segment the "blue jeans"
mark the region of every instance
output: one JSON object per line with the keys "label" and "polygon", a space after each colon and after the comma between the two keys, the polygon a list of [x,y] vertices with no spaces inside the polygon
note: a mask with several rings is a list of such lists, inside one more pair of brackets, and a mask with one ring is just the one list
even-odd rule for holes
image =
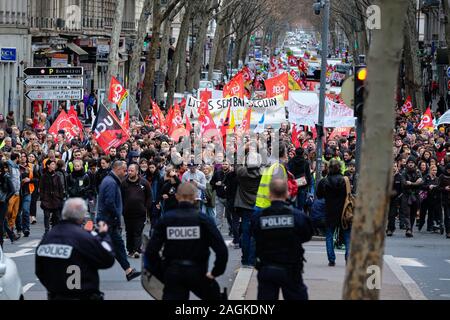
{"label": "blue jeans", "polygon": [[[326,246],[327,254],[329,262],[335,262],[336,258],[334,250],[334,243],[333,236],[337,228],[338,227],[326,227],[325,233],[326,241]],[[345,259],[346,261],[349,253],[350,242],[351,230],[350,228],[346,230],[343,230],[344,241],[345,245]]]}
{"label": "blue jeans", "polygon": [[122,228],[119,226],[109,226],[108,232],[109,232],[114,248],[115,255],[116,259],[119,263],[124,271],[131,267],[127,259],[127,256],[124,242],[122,238]]}
{"label": "blue jeans", "polygon": [[241,237],[242,259],[241,261],[242,265],[255,265],[255,243],[254,239],[251,235],[251,217],[253,213],[253,210],[246,209],[240,208],[236,208],[236,210],[242,219],[241,224],[241,230],[242,232]]}
{"label": "blue jeans", "polygon": [[30,229],[30,214],[31,198],[32,198],[30,194],[26,195],[21,196],[21,209],[22,207],[21,216],[21,220],[18,221],[21,225],[21,229],[23,232],[28,231],[29,233]]}
{"label": "blue jeans", "polygon": [[299,209],[303,211],[305,206],[306,202],[307,191],[306,188],[299,188],[297,195],[296,201],[295,208]]}

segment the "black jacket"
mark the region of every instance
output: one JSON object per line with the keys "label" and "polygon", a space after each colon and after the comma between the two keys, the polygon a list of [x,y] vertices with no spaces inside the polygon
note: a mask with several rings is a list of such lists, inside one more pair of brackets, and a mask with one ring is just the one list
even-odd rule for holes
{"label": "black jacket", "polygon": [[[224,169],[219,169],[214,172],[214,173],[210,182],[213,191],[217,191],[216,192],[217,197],[225,199],[226,197],[226,192],[224,182],[226,175],[226,173],[222,170]],[[217,181],[222,183],[220,186],[216,185]]]}
{"label": "black jacket", "polygon": [[80,197],[84,199],[88,199],[90,188],[90,179],[88,174],[82,169],[81,171],[74,171],[68,175],[67,183],[68,191],[68,198],[76,197]]}
{"label": "black jacket", "polygon": [[[181,183],[180,179],[176,176],[174,176],[175,183],[171,183],[171,179],[165,181],[162,186],[161,191],[161,197],[159,201],[162,203],[165,212],[176,209],[178,206],[178,202],[175,196],[178,187]],[[169,197],[166,199],[164,199],[163,196],[165,194]]]}
{"label": "black jacket", "polygon": [[341,218],[344,205],[346,198],[346,185],[343,176],[339,173],[340,174],[330,175],[320,181],[318,186],[317,193],[317,198],[325,198],[326,214],[326,225],[329,227],[334,227],[340,225]]}
{"label": "black jacket", "polygon": [[[424,182],[420,183],[416,181],[422,178],[420,171],[415,169],[411,172],[407,167],[404,172],[402,174],[402,186],[403,192],[405,196],[414,195],[418,195],[418,193],[422,187],[423,183]],[[409,181],[413,183],[412,185],[407,185],[407,181]]]}
{"label": "black jacket", "polygon": [[162,256],[166,265],[175,260],[187,260],[192,261],[203,267],[206,273],[210,252],[210,247],[215,253],[215,262],[211,274],[216,277],[224,273],[228,259],[228,251],[225,243],[214,221],[209,217],[199,212],[194,206],[186,202],[181,202],[178,209],[172,211],[166,212],[156,225],[152,236],[145,251],[144,258],[144,266],[155,274],[160,273],[162,261],[159,251],[163,248]]}
{"label": "black jacket", "polygon": [[[76,298],[84,294],[95,293],[99,293],[99,279],[98,270],[112,267],[114,263],[114,255],[113,246],[110,238],[107,233],[101,234],[86,231],[75,223],[67,221],[63,221],[53,227],[43,239],[37,248],[35,261],[37,277],[50,293],[63,295]],[[79,268],[79,274],[81,277],[81,288],[68,288],[69,279],[76,271],[76,269],[70,270],[68,266],[75,266]]]}
{"label": "black jacket", "polygon": [[123,205],[123,215],[125,219],[137,219],[141,218],[145,219],[148,210],[150,209],[152,201],[152,193],[150,185],[145,179],[139,177],[137,181],[133,182],[128,179],[124,180],[121,185],[121,190]]}
{"label": "black jacket", "polygon": [[60,209],[63,207],[64,195],[64,187],[62,182],[60,178],[56,173],[57,172],[50,173],[47,171],[40,180],[39,191],[40,189],[41,208],[50,210],[51,209]]}
{"label": "black jacket", "polygon": [[310,186],[311,186],[312,180],[311,171],[309,161],[304,158],[303,156],[295,155],[288,163],[288,170],[294,175],[295,179],[298,179],[302,177],[306,177],[307,185],[302,187],[302,188],[306,188]]}
{"label": "black jacket", "polygon": [[313,233],[313,228],[311,219],[300,211],[289,207],[287,203],[280,201],[273,201],[271,206],[252,216],[251,229],[256,241],[256,256],[263,266],[272,264],[293,266],[302,265],[304,250],[301,244],[311,240]]}

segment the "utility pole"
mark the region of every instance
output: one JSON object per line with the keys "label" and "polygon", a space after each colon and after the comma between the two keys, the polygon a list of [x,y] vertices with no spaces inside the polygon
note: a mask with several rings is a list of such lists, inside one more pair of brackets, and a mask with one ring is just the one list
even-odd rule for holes
{"label": "utility pole", "polygon": [[325,105],[326,83],[327,58],[328,56],[328,38],[329,26],[330,4],[330,0],[323,0],[318,2],[313,5],[314,13],[319,16],[320,12],[323,7],[322,32],[321,37],[322,41],[321,56],[321,72],[320,85],[319,108],[319,117],[317,125],[316,123],[317,138],[317,142],[316,177],[316,187],[320,180],[322,171],[321,169],[323,149],[322,146],[322,138],[324,134],[324,123]]}

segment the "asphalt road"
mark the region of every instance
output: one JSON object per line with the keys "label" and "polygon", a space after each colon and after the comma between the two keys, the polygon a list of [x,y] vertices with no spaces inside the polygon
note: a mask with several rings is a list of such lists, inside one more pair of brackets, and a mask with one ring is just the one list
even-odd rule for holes
{"label": "asphalt road", "polygon": [[[5,239],[4,246],[4,252],[16,262],[24,290],[24,295],[25,299],[34,300],[44,300],[47,298],[45,289],[35,275],[35,252],[36,248],[39,243],[44,231],[42,210],[38,209],[38,220],[37,224],[31,226],[31,235],[27,238],[22,238],[12,244],[9,239]],[[150,300],[152,299],[141,285],[140,277],[128,282],[123,271],[117,261],[116,261],[112,268],[100,271],[100,290],[105,293],[105,299],[110,300]],[[229,260],[225,274],[216,279],[222,288],[227,287],[229,292],[232,286],[240,265],[240,251],[229,247]],[[131,266],[139,270],[141,269],[141,259],[128,258],[130,262]],[[227,234],[223,234],[225,241],[229,244],[231,241]],[[213,252],[210,259],[210,266],[215,261]],[[144,231],[148,235],[149,226],[147,224]],[[197,299],[193,294],[190,299]],[[125,240],[125,231],[123,235]]]}

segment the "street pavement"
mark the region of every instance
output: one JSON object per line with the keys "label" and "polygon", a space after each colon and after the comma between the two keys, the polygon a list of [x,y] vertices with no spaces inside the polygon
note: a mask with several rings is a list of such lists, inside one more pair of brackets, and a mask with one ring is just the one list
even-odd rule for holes
{"label": "street pavement", "polygon": [[[439,234],[415,230],[414,238],[406,238],[403,230],[397,230],[392,237],[386,238],[386,243],[382,279],[381,299],[393,300],[404,299],[427,299],[450,300],[450,240]],[[310,299],[324,299],[337,300],[341,298],[345,273],[344,250],[336,250],[337,256],[336,267],[332,268],[327,266],[326,250],[324,240],[315,241],[305,244],[306,258],[304,280],[308,288]],[[38,223],[31,226],[31,235],[27,238],[22,238],[13,244],[5,239],[4,252],[16,262],[22,281],[25,299],[38,300],[46,299],[46,291],[35,275],[34,261],[35,257],[34,253],[44,231],[42,210],[38,209]],[[257,290],[256,270],[240,267],[241,251],[229,247],[229,259],[225,274],[217,279],[221,287],[227,287],[230,299],[237,300],[245,299],[250,300],[255,299]],[[116,261],[112,268],[100,271],[100,284],[106,300],[151,300],[150,296],[143,290],[139,278],[127,282],[124,272]],[[129,258],[131,265],[139,271],[141,268],[141,260]],[[222,233],[226,242],[230,245],[231,239],[224,229]],[[213,252],[210,259],[210,266],[215,261]],[[143,232],[148,233],[149,226],[147,224]],[[198,299],[193,294],[190,299]]]}
{"label": "street pavement", "polygon": [[[43,212],[39,207],[37,215],[38,223],[31,226],[31,235],[27,238],[22,237],[12,245],[8,238],[4,240],[4,252],[15,261],[22,281],[25,299],[30,300],[44,300],[47,298],[45,289],[35,275],[35,251],[44,232],[43,217]],[[128,282],[125,277],[125,273],[116,260],[112,268],[100,271],[100,289],[105,295],[105,300],[149,300],[153,299],[149,295],[143,288],[140,281],[140,277]],[[229,247],[229,258],[226,273],[217,279],[221,287],[227,287],[229,292],[240,265],[240,251]],[[141,270],[141,259],[128,258],[132,267]],[[231,243],[231,240],[227,233],[223,235],[227,244]],[[210,265],[214,264],[214,253],[212,252],[210,259]],[[146,225],[144,231],[147,235],[149,231],[149,225]],[[198,299],[193,294],[190,299]],[[125,231],[123,231],[123,237],[125,240]]]}

